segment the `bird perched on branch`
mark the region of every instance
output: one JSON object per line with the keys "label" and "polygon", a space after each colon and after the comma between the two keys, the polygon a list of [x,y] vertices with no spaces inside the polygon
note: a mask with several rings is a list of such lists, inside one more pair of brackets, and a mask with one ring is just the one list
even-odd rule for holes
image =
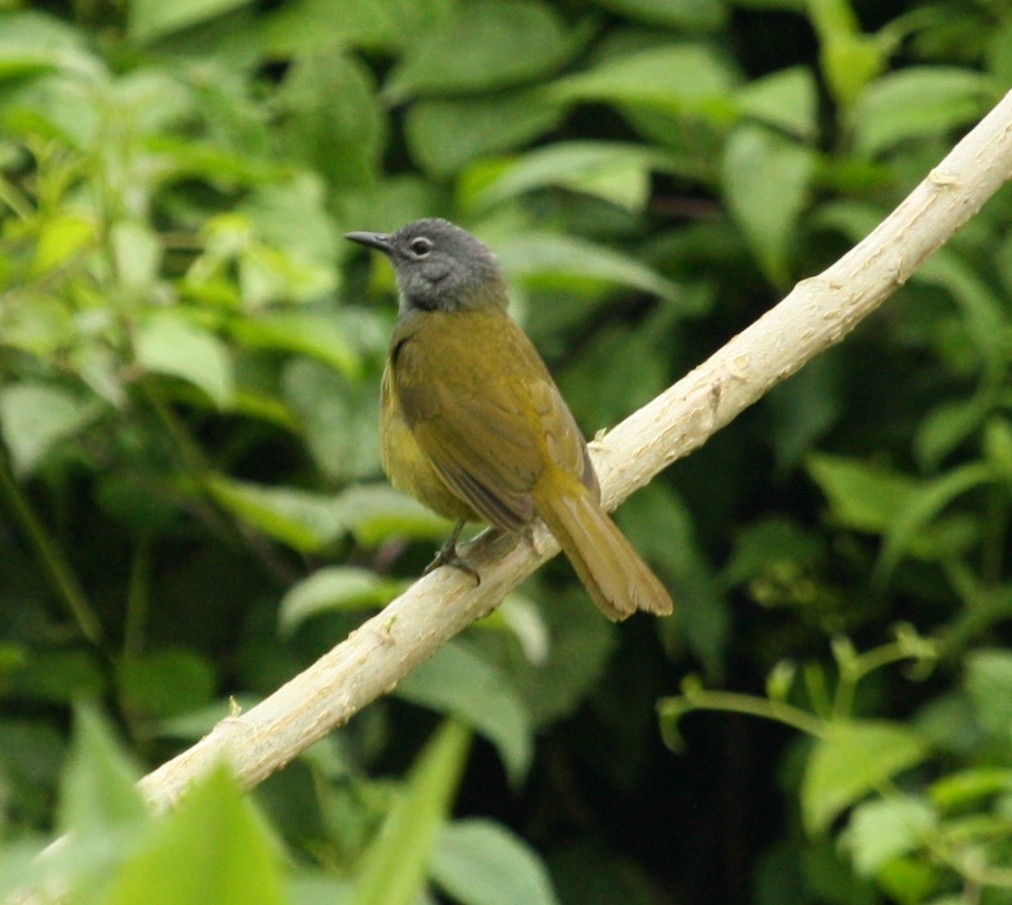
{"label": "bird perched on branch", "polygon": [[485,521],[505,531],[519,531],[539,516],[551,530],[595,603],[610,620],[623,620],[638,609],[665,616],[673,610],[669,594],[601,506],[598,481],[582,433],[533,344],[509,316],[507,288],[497,259],[486,245],[445,219],[422,219],[391,233],[352,232],[345,238],[382,251],[393,265],[400,296],[398,317],[382,381],[381,444],[383,467],[394,486],[410,493],[438,513],[459,522],[434,563],[452,565],[481,578],[457,553],[456,542],[465,521]]}

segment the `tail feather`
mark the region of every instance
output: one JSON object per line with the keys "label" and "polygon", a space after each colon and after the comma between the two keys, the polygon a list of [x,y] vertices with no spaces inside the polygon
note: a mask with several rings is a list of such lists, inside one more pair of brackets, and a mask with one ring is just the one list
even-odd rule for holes
{"label": "tail feather", "polygon": [[[533,494],[536,509],[560,544],[595,603],[610,620],[621,621],[639,609],[658,615],[669,615],[674,607],[670,595],[594,497],[577,479],[553,471],[551,489],[545,486],[535,487]],[[560,479],[566,481],[560,493]]]}

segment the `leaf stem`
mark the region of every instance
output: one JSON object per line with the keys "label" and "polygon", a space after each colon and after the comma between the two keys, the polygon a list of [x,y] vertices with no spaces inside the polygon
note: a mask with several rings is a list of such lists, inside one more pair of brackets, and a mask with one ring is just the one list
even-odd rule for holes
{"label": "leaf stem", "polygon": [[58,548],[56,543],[49,535],[42,521],[36,513],[11,472],[4,453],[0,449],[0,494],[24,531],[55,588],[82,634],[88,641],[97,646],[101,643],[103,635],[102,626],[69,564]]}

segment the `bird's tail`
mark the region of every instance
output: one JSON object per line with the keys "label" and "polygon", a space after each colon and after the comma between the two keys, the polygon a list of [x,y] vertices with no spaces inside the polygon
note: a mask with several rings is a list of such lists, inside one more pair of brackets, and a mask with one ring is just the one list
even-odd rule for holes
{"label": "bird's tail", "polygon": [[595,603],[610,620],[621,621],[639,609],[658,615],[670,615],[674,606],[670,595],[594,497],[578,479],[559,470],[549,470],[539,481],[532,493],[537,512],[551,530]]}

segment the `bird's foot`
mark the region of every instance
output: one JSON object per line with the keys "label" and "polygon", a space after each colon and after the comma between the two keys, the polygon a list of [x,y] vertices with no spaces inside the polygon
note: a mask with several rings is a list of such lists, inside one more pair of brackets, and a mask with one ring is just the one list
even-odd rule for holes
{"label": "bird's foot", "polygon": [[441,547],[433,560],[425,569],[423,574],[427,574],[435,569],[445,565],[459,570],[473,577],[476,586],[481,584],[481,577],[479,572],[470,565],[457,551],[457,542],[465,521],[461,520],[456,525],[451,535]]}

